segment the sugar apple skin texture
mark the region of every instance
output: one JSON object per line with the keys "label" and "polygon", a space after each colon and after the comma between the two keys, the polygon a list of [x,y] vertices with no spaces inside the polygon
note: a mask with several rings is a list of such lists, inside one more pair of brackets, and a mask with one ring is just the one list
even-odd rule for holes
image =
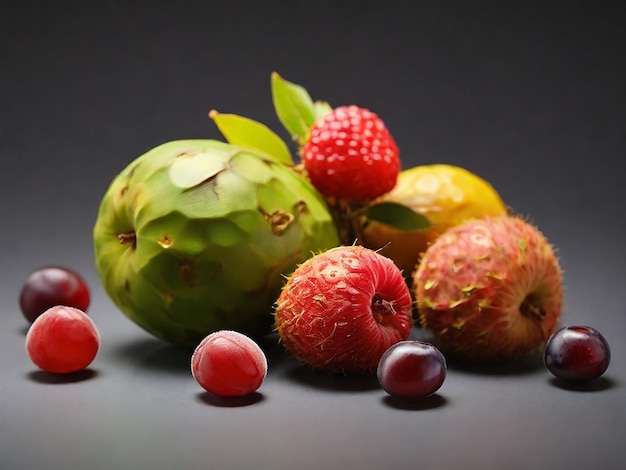
{"label": "sugar apple skin texture", "polygon": [[337,230],[323,198],[291,168],[255,152],[215,140],[180,140],[165,143],[147,152],[128,165],[113,181],[102,199],[94,229],[94,245],[96,266],[105,290],[112,300],[127,317],[153,335],[176,344],[195,346],[209,333],[225,328],[256,336],[269,332],[273,321],[272,308],[287,275],[299,264],[314,254],[340,244]]}

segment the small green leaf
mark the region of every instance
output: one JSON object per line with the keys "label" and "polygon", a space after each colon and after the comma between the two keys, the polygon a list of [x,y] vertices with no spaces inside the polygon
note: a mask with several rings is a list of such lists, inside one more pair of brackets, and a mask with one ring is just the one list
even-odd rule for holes
{"label": "small green leaf", "polygon": [[223,114],[213,110],[208,115],[215,123],[228,142],[243,148],[259,152],[277,162],[289,165],[293,164],[292,156],[285,142],[273,131],[263,124],[248,118],[233,114]]}
{"label": "small green leaf", "polygon": [[273,72],[271,76],[271,83],[273,103],[278,118],[283,125],[292,136],[302,144],[308,137],[310,129],[318,115],[318,106],[313,101],[307,90],[301,86],[290,82],[282,78],[277,72]]}
{"label": "small green leaf", "polygon": [[324,101],[315,101],[314,103],[315,117],[317,119],[331,112],[333,108],[331,106],[328,102]]}
{"label": "small green leaf", "polygon": [[400,230],[407,231],[421,230],[432,226],[427,218],[404,205],[390,202],[382,202],[368,207],[364,214],[367,218],[393,227]]}

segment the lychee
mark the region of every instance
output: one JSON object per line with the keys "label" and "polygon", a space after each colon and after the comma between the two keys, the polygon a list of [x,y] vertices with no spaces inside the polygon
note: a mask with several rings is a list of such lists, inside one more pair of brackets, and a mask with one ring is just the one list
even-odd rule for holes
{"label": "lychee", "polygon": [[275,312],[275,324],[281,341],[290,352],[302,362],[329,373],[361,374],[374,372],[382,355],[391,345],[408,338],[412,325],[410,292],[401,272],[391,260],[372,250],[359,246],[339,246],[314,256],[299,266],[289,278],[277,301]]}
{"label": "lychee", "polygon": [[543,346],[555,328],[560,316],[563,296],[562,273],[552,246],[537,228],[518,217],[503,216],[471,221],[450,229],[429,247],[413,277],[413,287],[422,326],[431,331],[435,339],[451,352],[462,358],[478,361],[502,361],[516,358]]}

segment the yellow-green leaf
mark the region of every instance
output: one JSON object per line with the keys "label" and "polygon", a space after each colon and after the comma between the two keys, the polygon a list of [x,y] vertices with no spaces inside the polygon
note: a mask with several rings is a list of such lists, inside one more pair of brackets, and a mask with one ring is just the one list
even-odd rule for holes
{"label": "yellow-green leaf", "polygon": [[283,125],[292,136],[302,144],[308,137],[310,129],[316,119],[318,112],[316,105],[311,98],[307,90],[301,86],[288,81],[282,78],[277,72],[273,72],[271,76],[272,97],[275,110],[278,118]]}
{"label": "yellow-green leaf", "polygon": [[231,144],[260,153],[274,161],[289,165],[293,164],[293,160],[287,144],[275,133],[265,125],[249,118],[233,114],[222,114],[214,110],[209,113],[209,117],[213,120],[224,137]]}
{"label": "yellow-green leaf", "polygon": [[315,115],[316,119],[331,112],[332,111],[332,107],[331,106],[328,102],[324,101],[316,101],[314,104]]}

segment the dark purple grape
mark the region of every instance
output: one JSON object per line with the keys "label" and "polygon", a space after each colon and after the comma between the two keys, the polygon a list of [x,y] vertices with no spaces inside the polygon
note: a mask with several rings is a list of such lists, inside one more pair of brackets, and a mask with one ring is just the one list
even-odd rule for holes
{"label": "dark purple grape", "polygon": [[443,354],[432,344],[419,341],[408,340],[397,343],[386,350],[379,362],[377,370],[378,380],[382,387],[389,395],[400,398],[415,399],[427,397],[435,392],[443,385],[447,372],[447,365]]}
{"label": "dark purple grape", "polygon": [[586,326],[569,326],[557,330],[547,341],[544,353],[544,362],[548,370],[556,377],[568,381],[575,381],[580,382],[593,380],[601,376],[607,370],[610,360],[610,348],[605,338],[596,329]]}
{"label": "dark purple grape", "polygon": [[24,282],[19,299],[19,304],[22,312],[26,319],[32,322],[45,311],[53,306],[62,305],[77,308],[85,312],[90,304],[90,292],[84,279],[77,273],[68,269],[60,267],[44,267],[33,272]]}

